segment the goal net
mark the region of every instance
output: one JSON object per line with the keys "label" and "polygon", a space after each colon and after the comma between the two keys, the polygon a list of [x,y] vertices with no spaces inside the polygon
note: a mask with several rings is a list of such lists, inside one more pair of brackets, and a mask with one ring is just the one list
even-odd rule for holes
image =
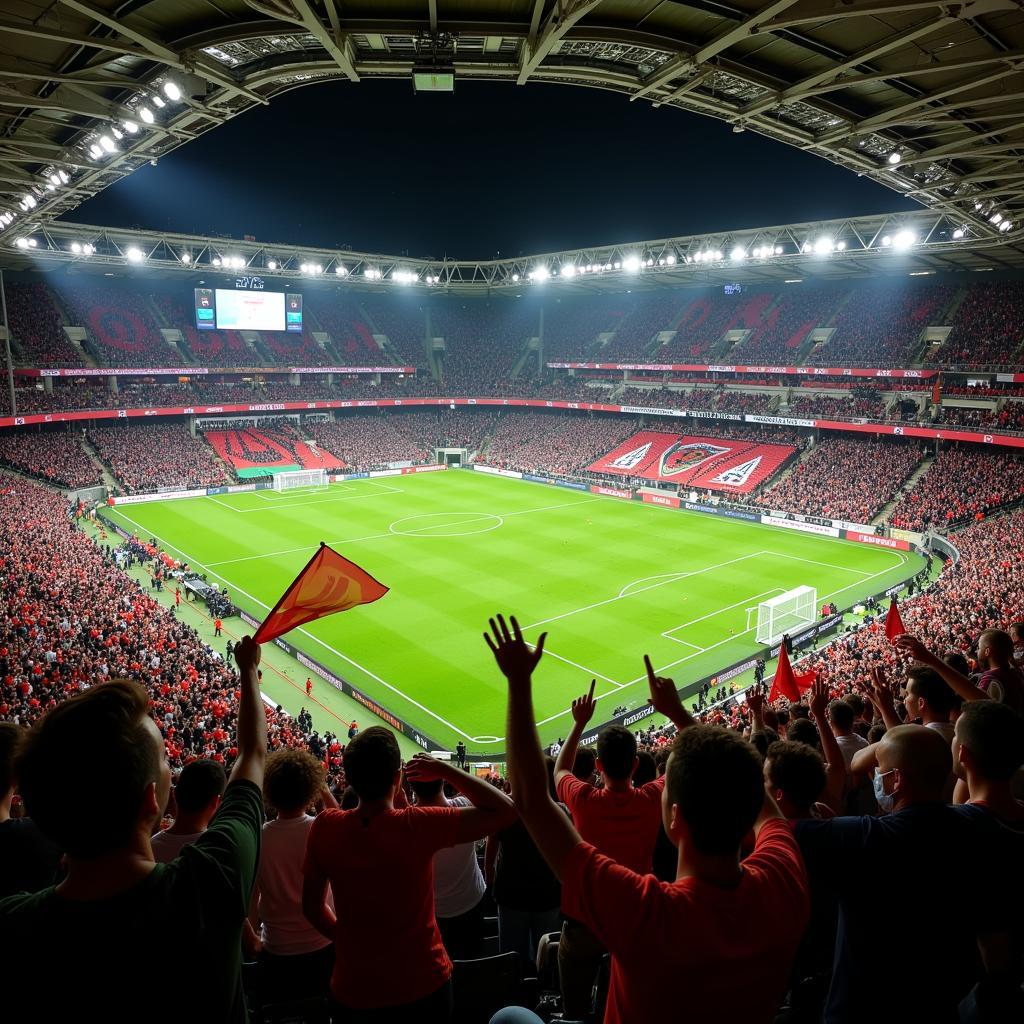
{"label": "goal net", "polygon": [[312,469],[314,470],[291,471],[275,474],[273,480],[274,490],[281,491],[297,488],[303,488],[325,486],[328,482],[326,470],[322,469]]}
{"label": "goal net", "polygon": [[756,642],[771,645],[777,643],[784,634],[791,633],[813,623],[817,617],[817,595],[815,587],[801,586],[758,604],[757,613]]}

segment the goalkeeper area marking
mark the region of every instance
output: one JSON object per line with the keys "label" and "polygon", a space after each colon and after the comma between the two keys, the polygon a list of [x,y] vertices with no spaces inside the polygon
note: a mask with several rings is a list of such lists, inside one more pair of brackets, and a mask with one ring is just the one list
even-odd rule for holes
{"label": "goalkeeper area marking", "polygon": [[[495,612],[515,614],[533,642],[542,629],[551,632],[535,687],[535,709],[542,741],[551,743],[571,727],[570,702],[598,678],[596,722],[608,719],[615,704],[640,707],[647,701],[643,654],[682,687],[754,654],[754,630],[746,627],[746,608],[800,584],[815,586],[819,598],[845,607],[906,579],[925,564],[918,555],[740,521],[460,470],[356,481],[284,493],[258,491],[112,507],[105,514],[128,531],[151,538],[230,591],[232,601],[261,620],[323,539],[392,589],[382,601],[308,624],[287,638],[389,711],[449,748],[461,740],[481,754],[504,751],[505,683],[480,635]],[[329,705],[334,688],[322,682],[316,696]]]}

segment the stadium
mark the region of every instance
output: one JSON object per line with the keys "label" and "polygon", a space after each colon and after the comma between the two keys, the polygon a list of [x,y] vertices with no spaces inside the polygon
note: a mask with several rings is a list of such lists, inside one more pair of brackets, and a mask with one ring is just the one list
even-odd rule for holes
{"label": "stadium", "polygon": [[[0,17],[0,742],[0,962],[20,981],[0,997],[5,1020],[54,1019],[83,1008],[111,1019],[499,1024],[648,1022],[685,997],[690,1021],[1013,1021],[1024,1015],[1024,901],[1018,876],[1024,823],[1024,92],[1024,17],[1016,1],[703,2],[226,0],[222,3],[22,1]],[[517,97],[537,96],[529,115],[572,153],[510,163],[478,119],[482,110],[518,146]],[[516,239],[567,238],[536,229],[563,207],[572,242],[477,258]],[[760,161],[783,149],[795,176],[820,165],[822,195],[807,196]],[[650,148],[620,168],[608,138],[633,118]],[[714,125],[707,145],[667,149],[675,121]],[[152,964],[180,980],[182,997],[153,1008]],[[603,205],[573,217],[573,186],[598,176]],[[620,214],[663,226],[662,237],[615,237]],[[321,244],[346,221],[383,245]],[[664,197],[707,173],[683,220]],[[389,240],[412,209],[423,248]],[[772,225],[781,207],[832,214]],[[878,900],[902,882],[899,921]],[[880,948],[899,955],[903,980],[877,962]],[[436,257],[453,236],[471,238],[465,253]],[[459,179],[442,186],[444,150]],[[246,228],[222,227],[242,207]]]}

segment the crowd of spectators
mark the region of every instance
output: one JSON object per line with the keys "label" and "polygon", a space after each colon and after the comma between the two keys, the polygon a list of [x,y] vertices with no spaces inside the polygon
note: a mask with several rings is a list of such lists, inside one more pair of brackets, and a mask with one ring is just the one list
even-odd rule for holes
{"label": "crowd of spectators", "polygon": [[228,482],[223,464],[217,459],[212,450],[202,439],[194,437],[184,424],[142,424],[129,427],[112,427],[89,429],[87,438],[126,494],[152,492],[161,489],[186,489],[217,486]]}
{"label": "crowd of spectators", "polygon": [[755,500],[767,508],[864,524],[868,524],[894,498],[920,462],[922,454],[917,445],[896,440],[868,440],[827,437],[819,442],[784,478],[769,488]]}
{"label": "crowd of spectators", "polygon": [[5,286],[8,325],[14,346],[24,365],[38,368],[57,367],[72,367],[82,365],[81,354],[66,336],[60,315],[42,282],[18,282],[8,281]]}
{"label": "crowd of spectators", "polygon": [[318,423],[311,426],[310,432],[318,447],[336,456],[350,469],[358,472],[389,468],[390,463],[421,463],[433,461],[433,435],[439,428],[436,415],[415,411],[398,414],[372,412],[346,415],[333,422]]}
{"label": "crowd of spectators", "polygon": [[151,292],[150,299],[167,327],[181,332],[188,362],[201,367],[254,367],[266,365],[266,358],[250,347],[237,331],[199,330],[195,324],[195,313],[186,297],[177,290],[173,292],[159,291]]}
{"label": "crowd of spectators", "polygon": [[812,330],[827,323],[844,294],[843,290],[832,286],[814,287],[806,287],[788,288],[776,297],[775,302],[765,307],[764,315],[750,333],[729,351],[729,361],[736,363],[756,364],[773,363],[792,364],[796,361]]}
{"label": "crowd of spectators", "polygon": [[952,328],[946,341],[930,358],[930,366],[953,366],[1014,365],[1024,337],[1024,284],[1018,281],[1003,281],[996,283],[975,283],[968,288],[953,317]]}
{"label": "crowd of spectators", "polygon": [[815,418],[845,420],[861,419],[882,420],[885,415],[885,402],[880,395],[873,398],[862,398],[851,396],[838,397],[826,394],[807,395],[797,394],[790,399],[786,415],[798,418]]}
{"label": "crowd of spectators", "polygon": [[101,472],[82,447],[78,431],[45,432],[29,432],[23,431],[0,434],[0,464],[15,470],[66,488],[87,487],[101,483]]}
{"label": "crowd of spectators", "polygon": [[1015,455],[970,447],[945,447],[912,489],[905,493],[890,514],[889,521],[893,526],[920,531],[931,528],[944,528],[975,519],[981,519],[994,509],[1020,501],[1024,496],[1024,459]]}
{"label": "crowd of spectators", "polygon": [[1017,432],[1024,431],[1024,402],[1008,401],[1000,408],[989,409],[953,406],[943,403],[936,408],[935,422],[972,428],[986,431]]}

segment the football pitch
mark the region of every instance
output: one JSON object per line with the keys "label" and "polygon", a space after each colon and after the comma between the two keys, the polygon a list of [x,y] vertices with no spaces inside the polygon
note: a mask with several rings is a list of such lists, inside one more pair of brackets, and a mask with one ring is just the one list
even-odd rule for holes
{"label": "football pitch", "polygon": [[[229,590],[233,602],[261,620],[323,540],[392,589],[382,600],[293,630],[287,639],[429,737],[451,748],[461,739],[473,753],[503,753],[505,686],[481,637],[489,616],[499,611],[516,615],[531,641],[545,629],[550,634],[535,686],[535,708],[542,741],[552,741],[570,729],[569,703],[596,678],[599,701],[595,722],[607,720],[617,704],[636,708],[647,701],[642,655],[682,687],[748,656],[757,648],[746,610],[797,585],[815,586],[819,602],[832,599],[842,608],[908,577],[924,564],[919,555],[461,470],[360,480],[280,493],[268,490],[107,508],[104,514],[130,532],[149,538]],[[323,701],[328,685],[320,681],[315,694]]]}

